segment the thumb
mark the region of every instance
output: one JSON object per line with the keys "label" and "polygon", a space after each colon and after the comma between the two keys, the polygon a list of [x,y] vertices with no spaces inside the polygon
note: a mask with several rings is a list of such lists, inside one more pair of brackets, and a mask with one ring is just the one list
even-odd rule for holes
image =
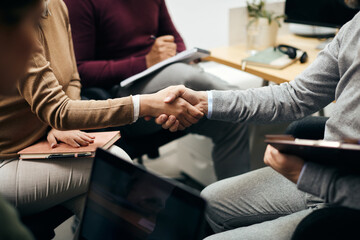
{"label": "thumb", "polygon": [[52,133],[50,133],[47,138],[48,142],[51,147],[52,148],[56,148],[57,146],[57,141],[55,137]]}
{"label": "thumb", "polygon": [[172,87],[170,87],[168,91],[167,96],[164,101],[166,103],[170,103],[174,102],[177,98],[181,97],[185,92],[186,90],[185,86],[181,85],[180,86]]}

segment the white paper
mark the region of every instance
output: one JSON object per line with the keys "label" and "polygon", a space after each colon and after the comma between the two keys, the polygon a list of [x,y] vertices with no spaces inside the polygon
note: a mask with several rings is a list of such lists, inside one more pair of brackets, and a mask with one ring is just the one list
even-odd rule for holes
{"label": "white paper", "polygon": [[193,48],[179,53],[175,56],[165,60],[149,68],[144,71],[137,74],[122,81],[120,84],[121,87],[124,87],[148,75],[164,67],[173,63],[179,62],[183,62],[188,63],[197,59],[206,57],[210,55],[210,52],[197,48]]}

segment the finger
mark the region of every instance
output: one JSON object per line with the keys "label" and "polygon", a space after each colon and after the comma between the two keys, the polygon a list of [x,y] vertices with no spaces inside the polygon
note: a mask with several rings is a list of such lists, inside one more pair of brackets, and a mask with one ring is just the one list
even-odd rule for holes
{"label": "finger", "polygon": [[168,120],[168,116],[165,114],[160,115],[158,118],[155,119],[156,124],[161,125],[162,125]]}
{"label": "finger", "polygon": [[145,116],[144,119],[145,121],[149,121],[153,118],[150,116]]}
{"label": "finger", "polygon": [[175,43],[168,43],[164,44],[164,50],[166,50],[168,52],[172,52],[176,53],[176,51],[177,47]]}
{"label": "finger", "polygon": [[194,117],[190,114],[189,114],[185,116],[185,119],[192,124],[192,125],[197,123],[197,122],[200,120]]}
{"label": "finger", "polygon": [[79,139],[80,138],[84,141],[90,144],[90,143],[94,143],[94,139],[91,138],[85,135],[79,135]]}
{"label": "finger", "polygon": [[75,142],[81,146],[88,146],[90,143],[87,141],[83,139],[79,136],[78,136],[74,138]]}
{"label": "finger", "polygon": [[186,128],[190,127],[192,124],[184,117],[180,117],[182,118],[178,119],[179,121],[182,125],[183,126]]}
{"label": "finger", "polygon": [[168,42],[174,42],[175,40],[174,36],[170,35],[166,35],[156,38],[161,41]]}
{"label": "finger", "polygon": [[182,125],[182,124],[179,120],[179,125],[178,130],[182,131],[186,129],[186,127]]}
{"label": "finger", "polygon": [[170,129],[176,122],[176,117],[172,115],[168,117],[168,120],[161,126],[165,129]]}
{"label": "finger", "polygon": [[178,131],[179,125],[180,124],[178,120],[175,121],[175,122],[169,129],[170,132],[174,132]]}
{"label": "finger", "polygon": [[95,136],[85,132],[80,131],[82,132],[80,133],[82,133],[88,137],[92,139],[95,139]]}
{"label": "finger", "polygon": [[77,148],[81,147],[80,146],[73,138],[70,137],[66,139],[65,138],[64,143],[65,143],[69,145],[70,146]]}
{"label": "finger", "polygon": [[269,146],[268,144],[265,150],[264,156],[264,160],[263,158],[265,164],[268,165],[268,160],[269,150]]}
{"label": "finger", "polygon": [[56,148],[57,146],[57,141],[54,135],[50,133],[47,138],[48,142],[51,147],[52,148]]}
{"label": "finger", "polygon": [[280,156],[278,155],[281,155],[279,151],[277,149],[270,145],[268,145],[268,150],[272,158],[276,159],[276,158]]}
{"label": "finger", "polygon": [[164,101],[166,103],[171,103],[177,99],[178,97],[182,96],[182,95],[186,90],[185,86],[181,85],[173,87],[172,88],[168,90],[168,92],[167,96]]}
{"label": "finger", "polygon": [[194,118],[195,118],[199,120],[204,116],[204,113],[200,111],[200,110],[193,106],[189,104],[187,110],[190,115]]}

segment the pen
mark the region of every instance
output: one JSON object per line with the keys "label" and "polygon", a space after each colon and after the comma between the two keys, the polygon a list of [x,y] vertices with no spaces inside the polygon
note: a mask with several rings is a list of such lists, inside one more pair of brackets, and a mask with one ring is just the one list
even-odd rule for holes
{"label": "pen", "polygon": [[92,153],[90,152],[86,152],[88,153],[71,154],[52,154],[47,157],[49,159],[66,158],[84,157],[88,157],[92,156]]}

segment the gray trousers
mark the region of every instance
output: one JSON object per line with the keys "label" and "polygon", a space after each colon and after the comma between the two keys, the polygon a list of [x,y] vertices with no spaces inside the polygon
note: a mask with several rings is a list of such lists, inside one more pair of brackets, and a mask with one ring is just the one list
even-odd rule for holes
{"label": "gray trousers", "polygon": [[3,197],[16,207],[21,215],[27,215],[37,213],[57,205],[62,204],[78,216],[80,216],[85,200],[86,193],[88,189],[93,158],[71,158],[67,159],[52,159],[30,160],[21,160],[17,159],[11,160],[5,160],[0,168],[0,192]]}
{"label": "gray trousers", "polygon": [[[241,123],[233,123],[209,120],[206,118],[184,131],[188,133],[193,133],[205,136],[211,138],[214,144],[212,155],[216,175],[218,179],[222,179],[240,174],[249,171],[250,167],[249,140],[248,125]],[[141,80],[130,86],[119,89],[115,97],[120,97],[138,94],[145,94],[154,93],[169,86],[178,85],[184,85],[189,88],[199,91],[204,90],[220,90],[239,89],[216,77],[203,71],[198,65],[190,65],[181,63],[177,63],[169,66],[151,76]],[[157,125],[153,122],[147,122],[141,119],[134,124],[125,127],[127,132],[134,136],[138,136],[155,133],[161,129],[161,126]]]}
{"label": "gray trousers", "polygon": [[325,207],[324,201],[320,199],[297,189],[296,185],[269,167],[265,167],[239,176],[223,180],[213,184],[204,189],[201,194],[209,203],[206,217],[215,234],[206,238],[206,240],[236,240],[240,239],[251,240],[261,240],[265,239],[274,240],[289,240],[299,222],[306,216],[318,208]]}

